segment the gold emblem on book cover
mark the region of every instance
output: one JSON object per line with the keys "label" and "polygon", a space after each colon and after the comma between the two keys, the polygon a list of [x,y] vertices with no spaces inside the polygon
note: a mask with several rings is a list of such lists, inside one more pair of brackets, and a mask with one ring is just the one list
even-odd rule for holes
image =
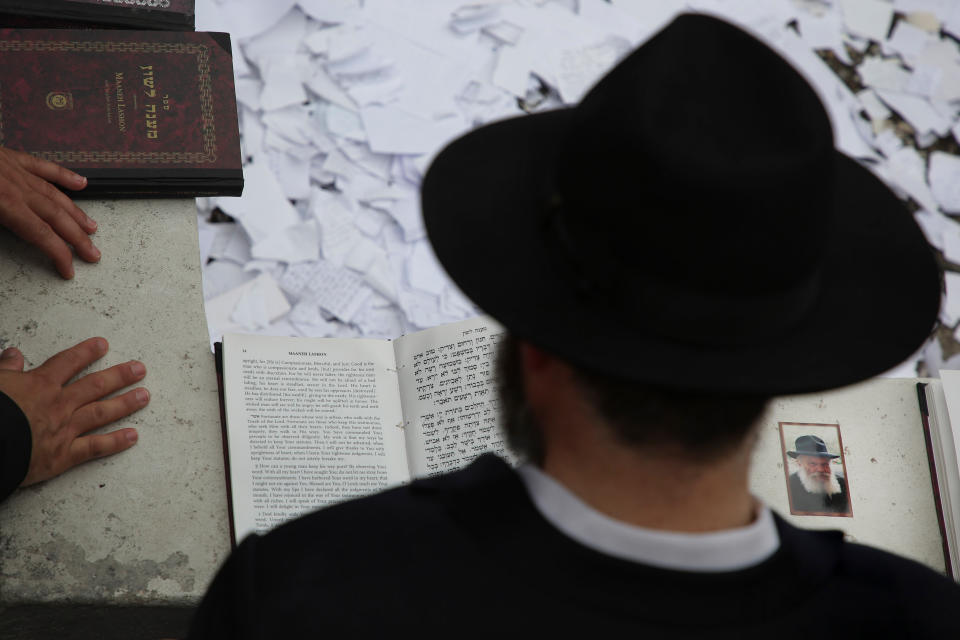
{"label": "gold emblem on book cover", "polygon": [[73,109],[74,103],[72,94],[70,92],[58,91],[50,91],[46,97],[46,104],[49,109],[57,111],[62,110],[69,110]]}

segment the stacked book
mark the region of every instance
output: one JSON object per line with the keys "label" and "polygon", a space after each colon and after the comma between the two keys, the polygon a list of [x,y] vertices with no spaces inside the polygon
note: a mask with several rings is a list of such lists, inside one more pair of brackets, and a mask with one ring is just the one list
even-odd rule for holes
{"label": "stacked book", "polygon": [[63,25],[80,26],[85,24],[100,27],[114,26],[124,28],[194,31],[194,0],[1,0],[0,5],[0,22],[5,26],[22,26],[31,20],[39,20],[38,25],[48,26],[51,20]]}
{"label": "stacked book", "polygon": [[[0,146],[21,150],[66,167],[88,178],[88,188],[71,196],[96,197],[188,197],[241,194],[243,184],[231,48],[229,34],[160,29],[193,29],[193,0],[46,0],[42,1],[0,0],[0,12],[16,13],[14,21],[0,21],[0,26],[44,24],[51,14],[67,5],[76,5],[61,15],[74,19],[95,17],[128,25],[159,27],[153,30],[0,28]],[[27,7],[37,15],[26,17]]]}

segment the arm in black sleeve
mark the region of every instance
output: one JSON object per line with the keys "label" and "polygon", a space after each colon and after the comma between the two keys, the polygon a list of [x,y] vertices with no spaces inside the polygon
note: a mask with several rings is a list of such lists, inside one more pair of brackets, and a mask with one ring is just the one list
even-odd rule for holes
{"label": "arm in black sleeve", "polygon": [[32,438],[28,420],[17,404],[11,399],[0,391],[0,502],[10,495],[20,484],[26,476],[29,467],[32,445]]}
{"label": "arm in black sleeve", "polygon": [[[228,638],[240,640],[264,637],[260,635],[257,612],[259,603],[256,593],[257,587],[256,582],[257,544],[261,538],[255,534],[251,534],[232,552],[214,579],[195,614],[187,640],[199,640],[207,638]],[[274,630],[281,628],[284,621],[276,620]]]}

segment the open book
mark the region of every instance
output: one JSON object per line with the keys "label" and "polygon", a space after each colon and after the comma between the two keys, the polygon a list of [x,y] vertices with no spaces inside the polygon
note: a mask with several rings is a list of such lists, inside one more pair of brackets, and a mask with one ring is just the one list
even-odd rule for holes
{"label": "open book", "polygon": [[[395,340],[283,338],[229,334],[223,340],[223,381],[232,529],[236,542],[252,531],[260,532],[315,508],[462,466],[488,450],[509,458],[500,433],[494,357],[504,330],[490,319],[478,318],[414,333]],[[774,399],[760,420],[751,473],[751,491],[785,518],[800,527],[841,529],[852,539],[909,557],[957,577],[960,564],[960,466],[949,414],[960,417],[960,372],[945,371],[941,380],[876,379],[834,391]]]}
{"label": "open book", "polygon": [[[794,525],[816,529],[841,529],[851,539],[909,557],[958,578],[958,528],[960,524],[960,471],[949,414],[960,417],[960,372],[942,371],[942,379],[875,379],[838,390],[774,399],[759,423],[759,434],[751,471],[751,491]],[[829,469],[831,490],[807,476],[802,463]]]}
{"label": "open book", "polygon": [[933,478],[933,485],[944,548],[947,572],[960,582],[960,463],[960,433],[956,432],[960,424],[960,371],[940,370],[940,379],[922,385],[922,409]]}
{"label": "open book", "polygon": [[465,465],[486,450],[508,457],[498,426],[498,401],[494,378],[494,355],[503,330],[489,318],[476,318],[403,336],[396,340],[265,337],[227,333],[223,340],[223,387],[233,535],[237,542],[251,532],[261,532],[312,509],[408,481],[411,477],[436,474]]}

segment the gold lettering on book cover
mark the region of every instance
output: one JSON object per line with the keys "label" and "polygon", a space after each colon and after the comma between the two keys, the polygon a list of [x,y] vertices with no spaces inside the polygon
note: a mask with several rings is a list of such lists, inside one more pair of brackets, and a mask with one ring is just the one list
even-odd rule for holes
{"label": "gold lettering on book cover", "polygon": [[152,8],[170,8],[170,0],[100,0],[98,1],[104,4],[130,6],[138,6]]}
{"label": "gold lettering on book cover", "polygon": [[[198,89],[201,111],[201,134],[203,145],[203,152],[166,151],[158,152],[134,151],[51,151],[31,152],[38,157],[58,163],[86,163],[109,162],[160,164],[191,164],[212,163],[217,161],[215,120],[213,110],[213,86],[210,71],[210,52],[206,45],[175,43],[76,41],[50,41],[12,40],[0,42],[0,52],[52,52],[143,53],[195,55],[197,59]],[[0,146],[4,140],[2,100],[0,100]],[[164,95],[164,108],[169,109],[169,97]],[[148,89],[153,89],[152,80],[150,85],[145,84]]]}
{"label": "gold lettering on book cover", "polygon": [[126,133],[126,108],[124,84],[124,72],[114,72],[115,95],[116,101],[117,123],[118,128],[122,133]]}
{"label": "gold lettering on book cover", "polygon": [[[144,111],[146,131],[146,138],[155,140],[159,138],[157,107],[156,102],[152,102],[144,104]],[[156,81],[153,65],[140,65],[144,95],[149,99],[157,99]]]}

